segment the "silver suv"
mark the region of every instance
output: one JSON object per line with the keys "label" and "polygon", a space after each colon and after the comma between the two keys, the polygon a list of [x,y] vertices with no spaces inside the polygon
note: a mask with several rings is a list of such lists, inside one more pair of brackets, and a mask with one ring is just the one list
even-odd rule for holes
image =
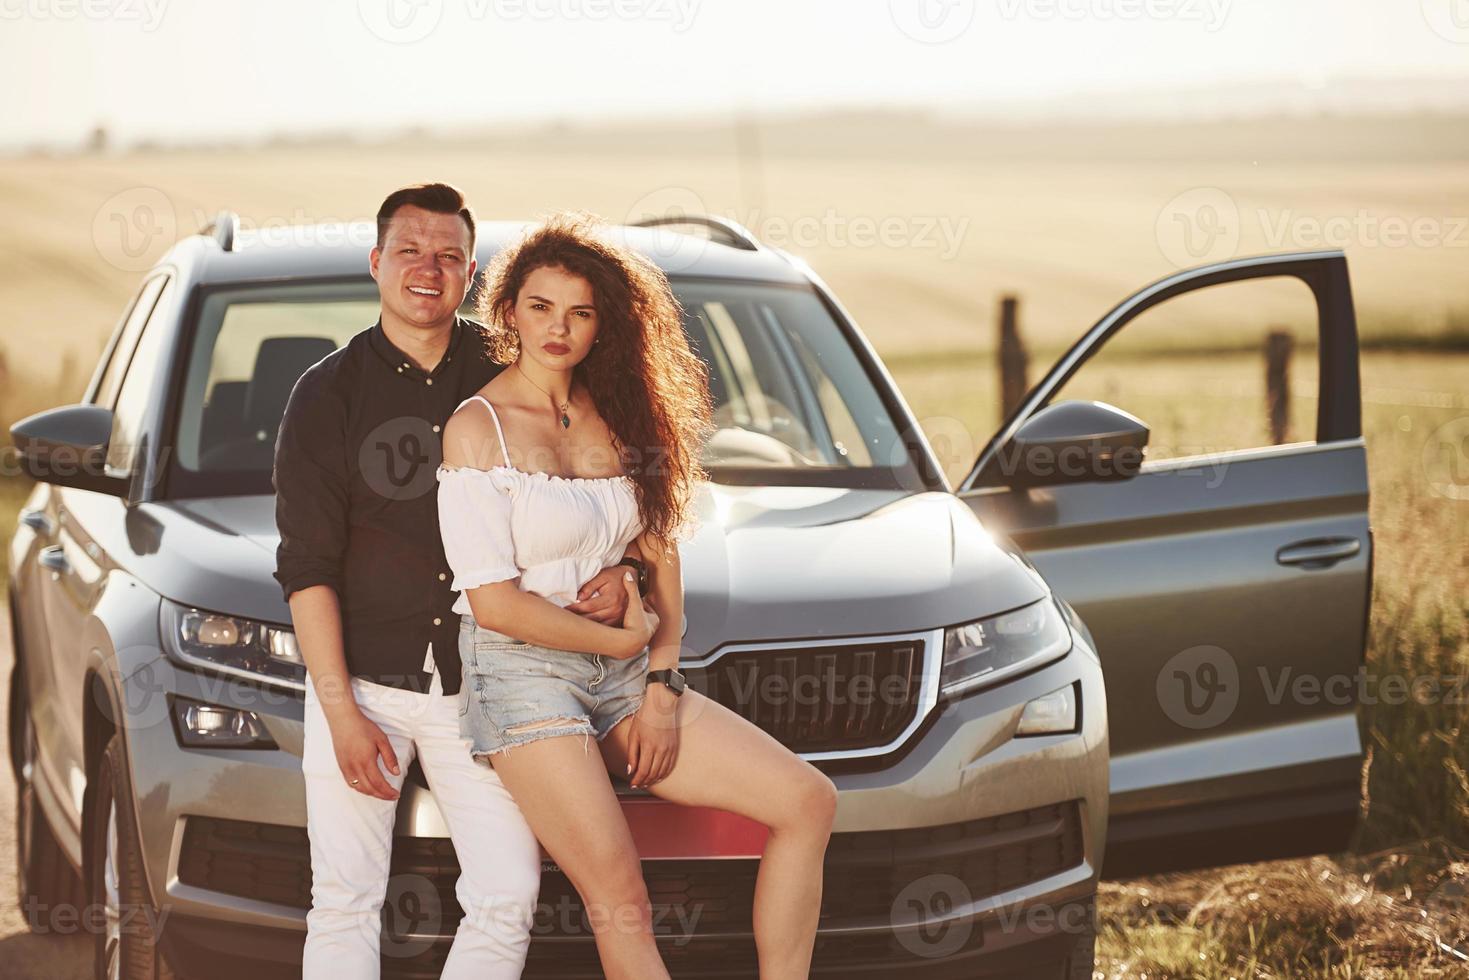
{"label": "silver suv", "polygon": [[[1333,251],[1238,260],[1170,276],[1118,304],[1030,390],[953,487],[888,373],[830,291],[805,264],[717,218],[619,230],[668,269],[693,342],[710,366],[717,409],[701,533],[684,548],[690,680],[829,773],[841,793],[826,873],[815,975],[838,977],[1091,976],[1096,882],[1110,876],[1340,849],[1355,825],[1362,746],[1354,703],[1273,697],[1253,674],[1287,665],[1300,675],[1353,675],[1362,660],[1372,556],[1354,317],[1344,256]],[[368,228],[252,240],[227,213],[206,233],[183,240],[142,280],[80,403],[21,420],[11,434],[35,485],[9,548],[9,601],[16,656],[10,710],[23,909],[38,929],[68,902],[109,910],[96,929],[99,976],[263,977],[298,973],[310,887],[301,764],[303,666],[273,573],[272,448],[284,404],[300,373],[377,318]],[[1103,402],[1054,399],[1062,384],[1140,312],[1194,289],[1273,276],[1304,282],[1319,311],[1319,392],[1315,440],[1209,457],[1145,462],[1146,423]],[[704,812],[683,810],[622,785],[623,806],[641,839],[660,943],[676,976],[754,977],[750,913],[757,839]],[[416,771],[402,794],[383,927],[386,976],[436,977],[457,922],[455,855],[432,795]],[[599,977],[593,938],[566,877],[546,866],[527,977]],[[485,224],[477,257],[483,264],[520,226]],[[382,493],[429,492],[433,473],[402,475]]]}

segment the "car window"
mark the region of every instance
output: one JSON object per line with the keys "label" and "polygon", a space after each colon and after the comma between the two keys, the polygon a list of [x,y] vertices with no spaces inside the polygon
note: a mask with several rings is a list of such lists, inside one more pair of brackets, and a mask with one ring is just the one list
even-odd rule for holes
{"label": "car window", "polygon": [[364,297],[360,286],[314,285],[257,289],[244,292],[212,293],[203,302],[185,383],[176,442],[178,466],[189,472],[270,471],[277,432],[287,396],[302,372],[378,319],[379,304],[375,296]]}
{"label": "car window", "polygon": [[144,324],[147,320],[163,287],[166,276],[159,275],[146,280],[116,330],[116,340],[111,349],[110,355],[90,403],[105,407],[112,407],[120,382],[126,371]]}
{"label": "car window", "polygon": [[[810,288],[698,280],[674,280],[673,287],[683,309],[691,346],[709,363],[716,429],[704,448],[703,462],[716,481],[824,484],[836,486],[913,485],[911,462],[885,403],[841,328]],[[269,492],[275,438],[289,392],[301,373],[377,320],[380,303],[373,283],[356,282],[276,285],[212,291],[204,297],[185,377],[171,459],[168,494],[182,497]]]}
{"label": "car window", "polygon": [[160,376],[162,347],[168,334],[168,322],[177,283],[172,277],[162,277],[158,297],[141,329],[137,344],[122,380],[113,409],[113,423],[106,464],[110,475],[125,475],[131,472],[142,442],[144,417]]}
{"label": "car window", "polygon": [[[1053,395],[1052,402],[1070,399],[1097,400],[1121,408],[1142,419],[1151,430],[1145,459],[1153,461],[1269,446],[1314,441],[1317,409],[1318,311],[1313,293],[1299,278],[1282,276],[1225,283],[1185,293],[1149,308],[1121,328]],[[1283,370],[1275,383],[1267,379],[1267,337],[1274,332],[1284,339],[1272,342],[1290,349],[1279,361]],[[1272,428],[1271,393],[1283,398],[1276,431]]]}
{"label": "car window", "polygon": [[687,284],[678,289],[692,346],[709,365],[716,431],[706,445],[703,461],[707,467],[847,468],[872,467],[892,452],[898,436],[890,416],[847,341],[813,293],[776,287]]}

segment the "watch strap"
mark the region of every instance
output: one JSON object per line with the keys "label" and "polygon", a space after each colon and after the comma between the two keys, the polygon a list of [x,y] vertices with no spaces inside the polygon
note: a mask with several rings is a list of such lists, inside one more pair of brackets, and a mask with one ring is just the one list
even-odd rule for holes
{"label": "watch strap", "polygon": [[639,559],[631,556],[625,556],[618,562],[618,566],[627,566],[633,568],[638,574],[638,589],[640,597],[646,597],[649,586],[649,581],[647,567],[645,563]]}

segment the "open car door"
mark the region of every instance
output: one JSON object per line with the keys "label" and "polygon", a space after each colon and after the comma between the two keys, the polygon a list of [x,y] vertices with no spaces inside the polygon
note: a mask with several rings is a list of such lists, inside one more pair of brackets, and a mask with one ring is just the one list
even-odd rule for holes
{"label": "open car door", "polygon": [[[1025,396],[960,484],[960,495],[994,533],[1010,535],[1089,627],[1102,660],[1109,698],[1111,811],[1104,875],[1112,877],[1338,850],[1346,846],[1358,812],[1362,745],[1357,715],[1371,585],[1372,550],[1366,453],[1361,433],[1357,335],[1346,258],[1333,251],[1239,259],[1173,274],[1126,299],[1087,332]],[[1288,281],[1316,322],[1297,357],[1317,359],[1314,439],[1157,458],[1139,452],[1149,435],[1149,420],[1097,400],[1067,400],[1073,377],[1145,312],[1196,291],[1232,288],[1258,280]],[[1156,414],[1176,419],[1216,411],[1204,384],[1161,411],[1154,392],[1147,400]],[[1253,369],[1242,383],[1259,382]]]}

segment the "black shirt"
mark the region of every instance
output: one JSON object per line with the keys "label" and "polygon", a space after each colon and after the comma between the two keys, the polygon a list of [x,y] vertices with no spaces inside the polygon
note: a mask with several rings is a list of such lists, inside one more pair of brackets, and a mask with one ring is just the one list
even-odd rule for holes
{"label": "black shirt", "polygon": [[442,428],[457,407],[503,369],[487,358],[482,327],[456,316],[447,350],[432,372],[423,371],[389,341],[379,321],[305,372],[291,392],[276,442],[273,476],[280,541],[275,576],[286,595],[321,583],[333,587],[340,600],[347,670],[352,676],[398,688],[427,691],[432,675],[423,669],[429,645],[446,695],[460,690],[459,617],[451,608],[457,597],[450,587],[453,575],[444,556],[437,515],[437,469],[442,461]]}

